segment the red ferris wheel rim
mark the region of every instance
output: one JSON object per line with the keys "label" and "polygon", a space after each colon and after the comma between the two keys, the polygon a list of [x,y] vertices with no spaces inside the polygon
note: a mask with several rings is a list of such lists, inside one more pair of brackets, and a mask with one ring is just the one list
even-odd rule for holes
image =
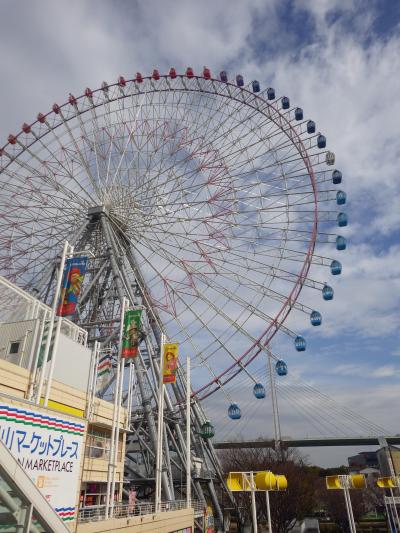
{"label": "red ferris wheel rim", "polygon": [[[194,391],[193,395],[201,399],[206,398],[230,381],[257,357],[264,347],[267,346],[289,314],[300,293],[310,268],[317,237],[318,217],[318,206],[316,184],[314,171],[308,153],[300,136],[285,115],[279,110],[259,95],[255,94],[245,87],[239,87],[240,93],[244,95],[242,100],[225,94],[217,89],[221,87],[230,87],[238,90],[237,85],[214,78],[206,78],[202,76],[196,76],[178,75],[177,77],[188,82],[192,80],[207,80],[214,90],[205,91],[204,88],[187,87],[183,89],[191,92],[208,93],[235,100],[241,104],[251,107],[257,112],[263,114],[277,125],[293,144],[304,163],[307,169],[313,192],[314,200],[314,217],[312,233],[302,268],[290,293],[276,315],[273,322],[259,335],[258,339],[231,364],[214,378]],[[57,125],[48,128],[40,137],[36,138],[29,144],[24,144],[21,140],[26,131],[22,130],[0,149],[0,161],[5,157],[9,159],[8,164],[0,168],[1,171],[25,150],[41,139],[50,131],[62,125],[65,121],[61,120]],[[72,105],[71,101],[67,101],[59,106],[53,105],[53,109],[28,125],[24,125],[26,130],[30,130],[40,122],[45,121],[53,115],[57,115],[65,108]],[[101,107],[105,101],[88,107],[83,111],[78,111],[77,103],[89,98],[87,92],[74,99],[77,111],[69,117],[67,121],[81,113],[87,113],[91,108]],[[156,87],[158,80],[154,84],[151,76],[142,77],[142,81],[150,82],[154,87],[147,92],[158,92],[182,89],[161,89]],[[8,155],[8,149],[17,144],[23,148],[16,157]],[[90,98],[99,93],[104,92],[104,86],[90,92]],[[110,101],[126,98],[132,94],[125,94],[121,90],[121,95]],[[121,86],[118,82],[107,85],[107,89]],[[133,78],[125,82],[137,85],[137,79]],[[161,75],[160,79],[168,80],[169,75]],[[253,106],[245,98],[251,99]]]}

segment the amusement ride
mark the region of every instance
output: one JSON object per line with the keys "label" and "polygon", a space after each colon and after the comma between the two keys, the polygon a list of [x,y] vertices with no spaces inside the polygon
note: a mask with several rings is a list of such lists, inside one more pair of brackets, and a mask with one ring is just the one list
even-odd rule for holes
{"label": "amusement ride", "polygon": [[[310,276],[318,268],[327,281],[341,274],[342,267],[338,257],[347,244],[339,229],[347,225],[347,216],[342,210],[346,201],[341,172],[335,166],[335,154],[327,148],[327,141],[314,122],[286,96],[277,95],[272,87],[262,88],[258,80],[246,84],[241,74],[230,79],[225,71],[214,77],[207,67],[200,75],[189,68],[181,75],[173,68],[165,75],[154,70],[150,76],[119,77],[116,83],[103,82],[98,90],[87,88],[81,96],[70,95],[63,105],[54,104],[48,113],[39,113],[33,123],[23,123],[20,133],[9,135],[7,144],[0,149],[0,186],[3,194],[0,209],[0,274],[44,302],[51,305],[63,246],[67,240],[75,257],[87,257],[86,272],[79,291],[73,320],[88,332],[88,346],[98,346],[98,360],[104,362],[107,372],[98,373],[98,396],[110,398],[116,386],[122,306],[141,311],[136,356],[125,360],[131,374],[123,383],[123,401],[126,405],[128,388],[132,390],[130,431],[125,472],[144,493],[154,487],[160,350],[164,339],[179,344],[180,359],[175,382],[165,388],[165,411],[163,428],[162,487],[165,500],[175,500],[183,489],[179,482],[185,474],[186,442],[184,432],[186,384],[184,358],[191,357],[191,429],[193,460],[199,466],[192,476],[192,490],[200,500],[211,500],[217,517],[222,517],[215,484],[224,486],[223,473],[211,440],[216,430],[202,408],[202,401],[213,396],[225,401],[228,419],[239,420],[243,413],[231,390],[238,377],[245,376],[256,401],[266,397],[266,384],[252,373],[252,362],[264,356],[270,377],[276,440],[281,439],[274,382],[288,375],[288,364],[271,350],[271,341],[278,333],[289,337],[296,352],[306,351],[306,339],[287,325],[287,318],[292,311],[316,328],[322,324],[321,312],[300,299],[303,286],[320,294],[320,302],[334,299],[332,284]],[[328,256],[316,254],[317,245],[328,251]]]}

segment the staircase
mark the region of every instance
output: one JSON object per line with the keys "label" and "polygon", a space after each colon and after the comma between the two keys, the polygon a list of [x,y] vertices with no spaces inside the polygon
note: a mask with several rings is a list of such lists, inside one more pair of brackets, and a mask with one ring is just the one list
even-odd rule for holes
{"label": "staircase", "polygon": [[1,532],[40,533],[44,531],[47,533],[70,533],[70,532],[36,486],[4,444],[0,440],[0,516]]}

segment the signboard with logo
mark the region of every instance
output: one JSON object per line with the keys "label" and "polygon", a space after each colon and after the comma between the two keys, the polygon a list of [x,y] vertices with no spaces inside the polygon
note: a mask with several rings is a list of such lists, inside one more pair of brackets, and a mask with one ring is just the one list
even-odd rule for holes
{"label": "signboard with logo", "polygon": [[75,519],[76,511],[76,497],[78,489],[79,475],[85,429],[84,423],[62,417],[52,413],[21,408],[1,403],[0,408],[0,438],[24,469],[63,521],[70,521]]}

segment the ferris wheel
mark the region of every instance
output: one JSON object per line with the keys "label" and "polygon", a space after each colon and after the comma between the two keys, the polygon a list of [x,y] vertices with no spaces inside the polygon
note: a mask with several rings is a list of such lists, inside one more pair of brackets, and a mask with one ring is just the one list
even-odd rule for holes
{"label": "ferris wheel", "polygon": [[[231,399],[229,386],[238,374],[247,372],[251,380],[250,362],[269,350],[270,342],[278,332],[291,338],[296,351],[306,350],[306,339],[285,324],[290,312],[301,313],[314,327],[322,324],[321,312],[300,299],[303,286],[320,292],[321,300],[333,299],[332,285],[310,277],[312,265],[325,270],[327,280],[341,273],[341,264],[338,259],[315,254],[318,243],[333,253],[346,249],[346,238],[330,228],[347,226],[347,215],[339,210],[346,202],[346,193],[339,188],[343,176],[335,166],[335,154],[327,149],[327,139],[287,96],[278,96],[271,87],[262,90],[258,80],[246,84],[241,74],[230,81],[225,71],[214,77],[207,67],[199,76],[189,67],[183,75],[172,69],[164,76],[156,70],[148,78],[138,73],[130,80],[121,76],[115,84],[104,82],[98,90],[87,88],[79,98],[71,94],[63,105],[54,104],[48,113],[39,113],[34,123],[23,123],[21,132],[9,135],[7,144],[0,149],[0,187],[3,195],[0,210],[0,273],[20,286],[47,299],[50,294],[52,269],[66,238],[80,249],[90,250],[87,285],[77,320],[89,329],[89,339],[109,339],[117,314],[111,276],[101,260],[109,246],[102,238],[97,224],[101,214],[107,219],[119,267],[125,270],[121,281],[136,303],[148,305],[148,329],[156,319],[169,339],[176,340],[195,363],[192,394],[201,401],[220,390],[228,398],[230,418],[240,418],[240,407]],[[265,396],[262,383],[253,382],[256,399]],[[287,373],[286,363],[279,359],[275,370],[280,375]]]}

